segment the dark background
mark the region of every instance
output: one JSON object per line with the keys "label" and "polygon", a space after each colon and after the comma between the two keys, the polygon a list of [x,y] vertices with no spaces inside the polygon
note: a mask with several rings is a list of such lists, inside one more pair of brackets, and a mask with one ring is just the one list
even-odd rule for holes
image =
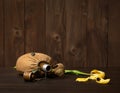
{"label": "dark background", "polygon": [[10,67],[14,66],[18,57],[25,53],[34,51],[39,52],[45,53],[49,55],[57,62],[62,62],[67,68],[76,67],[76,68],[83,67],[120,67],[120,29],[120,0],[0,0],[0,67]]}

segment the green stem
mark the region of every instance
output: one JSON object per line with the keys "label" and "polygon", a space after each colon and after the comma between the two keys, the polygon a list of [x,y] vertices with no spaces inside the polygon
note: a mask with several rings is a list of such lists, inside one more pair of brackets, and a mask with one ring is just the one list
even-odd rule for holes
{"label": "green stem", "polygon": [[65,74],[69,74],[67,73],[78,75],[90,75],[90,73],[80,72],[82,71],[76,70],[65,70]]}

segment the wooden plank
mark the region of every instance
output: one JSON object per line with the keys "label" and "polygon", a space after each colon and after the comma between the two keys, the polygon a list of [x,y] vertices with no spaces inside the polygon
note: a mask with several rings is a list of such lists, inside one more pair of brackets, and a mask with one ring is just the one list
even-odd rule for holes
{"label": "wooden plank", "polygon": [[0,0],[0,67],[4,66],[4,11],[3,8],[4,10],[3,6],[4,8],[3,1],[4,0]]}
{"label": "wooden plank", "polygon": [[[79,77],[83,77],[84,76],[79,76],[67,74],[66,73],[64,77],[54,78],[48,78],[47,76],[47,79],[42,78],[39,82],[38,80],[31,82],[25,82],[22,76],[18,75],[17,71],[11,68],[0,68],[0,92],[3,93],[42,93],[40,92],[45,93],[118,93],[120,86],[120,79],[119,81],[120,75],[120,68],[114,68],[104,69],[98,68],[100,69],[104,71],[105,71],[106,76],[111,79],[110,83],[102,85],[97,83],[93,80],[89,80],[86,82],[76,82],[75,79]],[[77,69],[86,72],[90,72],[91,70],[91,68],[81,68]]]}
{"label": "wooden plank", "polygon": [[5,65],[6,67],[10,67],[15,66],[16,60],[20,55],[24,53],[24,0],[4,0],[4,5],[5,21],[4,19],[5,23],[5,27],[4,25],[5,29],[4,27],[5,31]]}
{"label": "wooden plank", "polygon": [[[40,92],[45,93],[119,93],[120,83],[119,79],[120,77],[120,68],[114,68],[104,69],[102,68],[103,71],[105,71],[107,77],[111,79],[110,83],[104,85],[96,83],[94,80],[89,81],[85,82],[77,82],[74,80],[78,77],[82,77],[84,76],[79,76],[67,74],[66,73],[64,77],[54,78],[48,78],[46,79],[42,78],[42,80],[38,81],[38,80],[34,82],[25,82],[23,78],[23,77],[18,75],[17,71],[11,68],[0,68],[0,89],[1,93],[42,93]],[[80,70],[86,72],[90,72],[91,68],[80,68],[77,70]]]}
{"label": "wooden plank", "polygon": [[108,62],[107,57],[108,52],[107,50],[108,38],[107,34],[108,36],[108,4],[107,0],[106,1],[104,0],[88,0],[88,17],[87,22],[88,20],[87,31],[87,58],[88,66],[91,67],[106,67],[107,65],[107,60]]}
{"label": "wooden plank", "polygon": [[34,51],[39,52],[43,52],[45,53],[46,46],[45,43],[46,45],[45,40],[46,40],[45,37],[46,39],[45,32],[46,34],[45,29],[45,0],[25,0],[25,30],[26,34],[25,35],[26,39],[25,37],[26,41],[25,44],[26,52],[30,52]]}
{"label": "wooden plank", "polygon": [[87,0],[66,0],[66,40],[65,53],[66,57],[65,60],[67,63],[68,68],[70,68],[75,67],[76,69],[81,67],[85,67],[86,65],[86,53],[87,53],[86,49],[87,51],[86,47],[87,49],[86,42],[86,37],[87,15]]}
{"label": "wooden plank", "polygon": [[66,0],[46,0],[46,44],[47,54],[48,54],[52,57],[54,61],[53,63],[61,62],[65,64],[64,61],[64,59],[66,55],[64,55],[65,48],[63,48],[67,45],[65,45],[66,41],[66,37],[65,22],[65,18],[64,20],[65,15],[65,11],[64,7],[65,9],[64,3],[65,5],[64,1]]}
{"label": "wooden plank", "polygon": [[111,67],[120,67],[120,24],[119,26],[120,22],[120,11],[119,13],[120,9],[120,1],[119,0],[115,0],[114,2],[114,0],[110,0],[109,3],[109,33],[108,34],[109,38],[108,36],[109,40],[109,46],[108,47],[109,49],[108,54],[109,52],[108,59],[108,63],[109,61],[108,66]]}

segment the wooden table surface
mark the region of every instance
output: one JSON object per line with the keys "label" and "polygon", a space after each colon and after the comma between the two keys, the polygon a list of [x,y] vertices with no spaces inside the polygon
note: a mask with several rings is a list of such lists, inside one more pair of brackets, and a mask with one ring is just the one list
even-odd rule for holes
{"label": "wooden table surface", "polygon": [[[65,75],[64,77],[60,78],[51,78],[43,79],[38,81],[32,82],[25,82],[22,77],[23,76],[19,76],[16,70],[12,68],[0,68],[0,93],[120,93],[119,91],[120,87],[120,68],[109,68],[105,69],[101,68],[100,70],[102,70],[106,72],[107,77],[109,77],[111,78],[111,82],[109,84],[105,85],[101,85],[96,83],[97,82],[91,81],[85,83],[81,83],[75,82],[75,79],[79,76],[71,75]],[[93,69],[91,68],[81,68],[80,71],[91,72],[89,71]],[[80,75],[79,77],[81,77]]]}

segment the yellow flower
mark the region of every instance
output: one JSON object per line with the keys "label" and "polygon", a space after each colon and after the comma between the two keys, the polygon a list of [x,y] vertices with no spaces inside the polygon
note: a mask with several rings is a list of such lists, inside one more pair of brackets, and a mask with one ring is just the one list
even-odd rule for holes
{"label": "yellow flower", "polygon": [[89,78],[89,79],[96,80],[96,78],[100,77],[98,78],[104,78],[105,77],[105,73],[102,71],[98,70],[94,69],[96,70],[93,70],[89,73],[91,74]]}
{"label": "yellow flower", "polygon": [[80,82],[84,82],[88,81],[89,77],[87,78],[77,78],[76,81]]}
{"label": "yellow flower", "polygon": [[106,84],[110,82],[110,79],[104,79],[105,75],[105,72],[98,70],[95,69],[90,72],[90,76],[86,78],[77,78],[76,81],[81,82],[86,82],[90,79],[91,80],[95,80],[97,83],[102,84]]}
{"label": "yellow flower", "polygon": [[97,83],[102,84],[106,84],[110,82],[110,79],[97,78],[96,81]]}

